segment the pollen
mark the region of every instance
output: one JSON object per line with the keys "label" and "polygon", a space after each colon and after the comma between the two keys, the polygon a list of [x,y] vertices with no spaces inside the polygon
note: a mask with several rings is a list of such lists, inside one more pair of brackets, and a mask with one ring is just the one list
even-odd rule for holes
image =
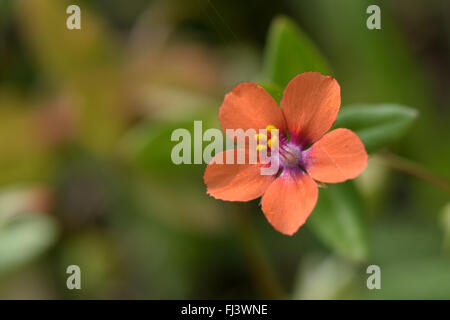
{"label": "pollen", "polygon": [[258,144],[256,150],[258,151],[267,149],[267,146],[266,145]]}
{"label": "pollen", "polygon": [[266,128],[267,131],[270,132],[273,130],[274,130],[278,129],[273,125],[268,125]]}
{"label": "pollen", "polygon": [[266,135],[262,133],[258,133],[260,134],[255,134],[255,136],[254,136],[256,141],[259,142],[266,142],[267,140],[267,135]]}
{"label": "pollen", "polygon": [[279,144],[278,136],[274,135],[275,136],[272,136],[270,140],[268,142],[268,144],[267,142],[269,148],[276,148]]}

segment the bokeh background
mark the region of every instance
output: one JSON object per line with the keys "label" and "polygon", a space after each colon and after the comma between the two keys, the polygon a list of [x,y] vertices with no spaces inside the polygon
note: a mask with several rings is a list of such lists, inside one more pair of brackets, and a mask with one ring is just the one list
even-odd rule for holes
{"label": "bokeh background", "polygon": [[[0,299],[82,299],[162,299],[269,298],[283,296],[295,299],[450,299],[450,210],[448,184],[450,177],[450,2],[445,0],[352,1],[314,0],[243,1],[193,0],[128,0],[0,0]],[[170,159],[172,129],[183,127],[192,130],[194,120],[202,120],[204,128],[218,127],[217,113],[224,95],[240,81],[261,81],[268,36],[273,20],[287,15],[322,54],[342,89],[342,109],[351,104],[399,103],[419,111],[406,134],[372,154],[367,171],[352,184],[346,184],[328,198],[333,186],[320,190],[320,203],[305,226],[292,238],[273,231],[255,201],[248,203],[226,203],[207,196],[202,177],[205,165],[173,165]],[[80,5],[82,30],[66,30],[66,7],[71,4]],[[366,267],[371,264],[380,265],[382,290],[366,289]],[[366,29],[366,8],[371,4],[380,5],[382,30]],[[82,290],[66,289],[68,265],[81,266]]]}

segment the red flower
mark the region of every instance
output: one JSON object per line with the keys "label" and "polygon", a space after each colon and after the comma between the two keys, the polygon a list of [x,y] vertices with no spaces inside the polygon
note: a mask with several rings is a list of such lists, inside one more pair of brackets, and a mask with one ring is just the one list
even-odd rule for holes
{"label": "red flower", "polygon": [[[340,87],[336,80],[329,76],[324,76],[316,72],[308,72],[296,76],[285,88],[280,109],[275,101],[262,87],[250,82],[240,84],[227,94],[220,109],[219,116],[222,129],[253,129],[257,130],[277,128],[279,132],[278,142],[279,146],[278,157],[281,172],[273,175],[261,175],[260,170],[262,164],[223,164],[215,163],[214,159],[233,152],[236,157],[235,150],[229,150],[217,155],[205,170],[204,180],[207,187],[207,193],[217,199],[232,201],[248,201],[262,196],[262,210],[268,220],[276,230],[284,234],[293,235],[304,223],[317,203],[318,189],[316,181],[327,183],[336,183],[357,177],[366,168],[368,157],[363,144],[356,134],[349,130],[340,128],[327,133],[336,119],[340,105]],[[259,136],[259,141],[266,137]]]}

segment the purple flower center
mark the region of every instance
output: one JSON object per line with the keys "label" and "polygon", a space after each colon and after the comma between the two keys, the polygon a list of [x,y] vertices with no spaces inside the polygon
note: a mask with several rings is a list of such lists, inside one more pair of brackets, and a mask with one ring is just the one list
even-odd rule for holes
{"label": "purple flower center", "polygon": [[279,140],[279,147],[278,154],[280,166],[287,169],[299,168],[302,166],[302,150],[300,146],[290,141],[282,134]]}

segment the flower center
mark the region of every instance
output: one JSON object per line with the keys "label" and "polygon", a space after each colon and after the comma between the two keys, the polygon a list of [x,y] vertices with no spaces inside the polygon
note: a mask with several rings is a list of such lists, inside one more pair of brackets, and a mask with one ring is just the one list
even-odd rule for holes
{"label": "flower center", "polygon": [[302,156],[302,152],[300,147],[294,144],[287,141],[287,138],[286,141],[282,141],[285,143],[280,143],[279,153],[279,157],[281,165],[284,167],[292,168],[293,167],[299,167],[301,160]]}
{"label": "flower center", "polygon": [[289,141],[287,137],[274,126],[269,124],[266,128],[267,132],[267,135],[261,133],[256,135],[255,137],[258,143],[257,148],[258,151],[268,149],[272,155],[276,154],[280,165],[284,168],[292,168],[301,166],[302,156],[302,152],[301,147]]}

